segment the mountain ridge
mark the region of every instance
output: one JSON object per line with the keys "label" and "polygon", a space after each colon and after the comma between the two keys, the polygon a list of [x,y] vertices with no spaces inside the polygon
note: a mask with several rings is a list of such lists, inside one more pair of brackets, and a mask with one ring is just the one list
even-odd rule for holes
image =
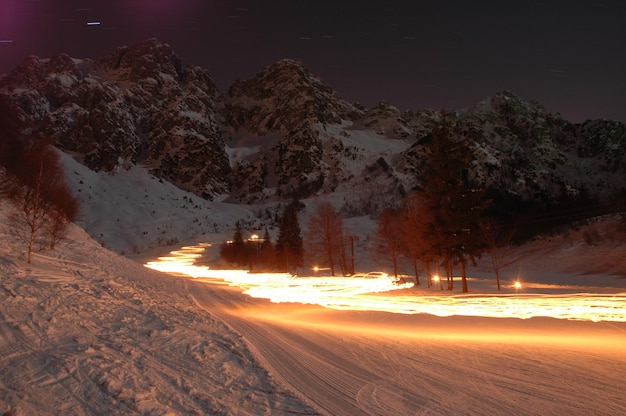
{"label": "mountain ridge", "polygon": [[[0,92],[18,108],[30,136],[53,138],[58,148],[93,171],[114,174],[141,166],[158,180],[165,181],[202,198],[249,204],[276,204],[293,198],[338,197],[344,215],[373,215],[420,184],[420,177],[433,128],[440,122],[441,112],[431,109],[401,111],[384,100],[370,110],[348,102],[301,63],[287,58],[270,65],[250,79],[236,81],[225,93],[218,90],[207,69],[183,64],[169,45],[153,38],[128,46],[119,47],[106,56],[95,60],[72,58],[64,54],[45,59],[30,56],[0,80]],[[445,111],[457,138],[469,141],[473,154],[471,177],[480,186],[491,189],[510,199],[540,203],[557,202],[564,196],[590,195],[607,200],[626,189],[626,133],[623,123],[609,120],[590,120],[576,125],[547,110],[537,102],[527,101],[508,91],[499,92],[466,109]]]}

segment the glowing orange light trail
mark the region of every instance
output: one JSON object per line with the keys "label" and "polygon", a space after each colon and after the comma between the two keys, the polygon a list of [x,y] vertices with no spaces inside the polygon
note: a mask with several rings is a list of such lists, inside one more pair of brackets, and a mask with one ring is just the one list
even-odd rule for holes
{"label": "glowing orange light trail", "polygon": [[497,295],[450,295],[440,296],[407,294],[397,290],[411,288],[413,283],[398,283],[384,273],[376,276],[346,277],[317,276],[313,277],[295,277],[285,273],[249,273],[244,270],[216,270],[194,264],[208,245],[202,244],[196,246],[184,247],[154,261],[148,262],[145,266],[163,272],[181,274],[197,278],[221,279],[230,285],[242,288],[243,292],[253,297],[267,299],[276,303],[286,302],[318,305],[339,310],[360,310],[381,311],[405,314],[417,314],[422,313],[440,316],[451,316],[455,315],[509,318],[553,317],[559,319],[626,322],[626,293],[616,294],[602,294],[580,293],[563,295],[521,294]]}

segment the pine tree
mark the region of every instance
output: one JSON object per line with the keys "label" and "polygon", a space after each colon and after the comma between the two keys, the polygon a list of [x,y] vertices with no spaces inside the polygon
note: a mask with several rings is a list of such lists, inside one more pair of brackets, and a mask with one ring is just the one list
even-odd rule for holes
{"label": "pine tree", "polygon": [[275,266],[275,261],[276,257],[275,253],[275,249],[268,230],[266,226],[262,243],[261,244],[259,252],[259,261],[262,266],[265,270],[272,270]]}
{"label": "pine tree", "polygon": [[466,273],[467,261],[472,261],[479,256],[485,246],[481,231],[481,217],[487,205],[483,191],[472,186],[468,177],[468,172],[472,158],[472,152],[464,136],[454,136],[444,112],[441,123],[433,132],[433,140],[430,154],[427,160],[423,186],[418,196],[424,204],[429,217],[426,221],[426,232],[432,242],[433,254],[442,259],[444,267],[448,273],[448,289],[452,289],[451,271],[454,264],[460,265],[462,278],[462,292],[468,292]]}
{"label": "pine tree", "polygon": [[278,237],[276,247],[281,268],[294,274],[297,267],[303,267],[303,241],[300,226],[298,220],[298,212],[300,204],[298,201],[295,201],[285,207],[281,218]]}

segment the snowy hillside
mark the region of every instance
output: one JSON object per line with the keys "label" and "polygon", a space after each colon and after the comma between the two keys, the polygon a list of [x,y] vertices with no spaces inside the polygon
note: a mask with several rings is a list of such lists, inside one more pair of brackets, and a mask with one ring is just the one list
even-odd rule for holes
{"label": "snowy hillside", "polygon": [[174,245],[186,240],[211,233],[226,233],[230,235],[234,223],[238,220],[253,222],[254,217],[249,207],[205,200],[189,192],[184,191],[168,182],[160,180],[149,173],[146,167],[137,167],[115,173],[95,172],[78,163],[72,158],[60,152],[66,168],[66,178],[69,185],[81,202],[81,213],[77,222],[83,228],[101,244],[119,253],[135,254],[159,247]]}
{"label": "snowy hillside", "polygon": [[[219,414],[257,415],[262,414],[316,414],[300,400],[280,386],[254,358],[243,340],[222,322],[194,304],[185,281],[154,272],[102,248],[77,227],[72,227],[69,239],[59,244],[57,250],[37,253],[32,264],[26,264],[23,257],[23,247],[10,237],[3,225],[0,236],[0,414],[23,416],[53,414],[76,415],[122,415],[133,414],[156,415]],[[0,212],[5,225],[5,207]]]}
{"label": "snowy hillside", "polygon": [[[368,311],[336,311],[311,305],[275,304],[251,298],[212,279],[194,279],[160,274],[103,248],[76,226],[55,251],[38,252],[31,265],[24,262],[24,248],[2,228],[0,242],[0,412],[7,415],[125,415],[129,414],[160,415],[221,414],[227,415],[354,414],[410,415],[421,412],[443,415],[504,413],[522,415],[612,415],[626,412],[621,386],[626,373],[623,322],[597,323],[535,318],[530,320],[463,317],[440,318],[430,315],[401,315]],[[530,291],[563,290],[563,282],[596,286],[624,287],[624,281],[600,263],[592,276],[580,270],[566,274],[564,266],[584,265],[599,260],[586,254],[594,252],[580,242],[585,230],[578,235],[535,242],[510,256],[521,256],[528,261],[521,265]],[[596,247],[608,263],[624,257],[623,244],[608,241]],[[615,230],[614,226],[594,228],[599,233]],[[411,296],[428,294],[416,291]]]}

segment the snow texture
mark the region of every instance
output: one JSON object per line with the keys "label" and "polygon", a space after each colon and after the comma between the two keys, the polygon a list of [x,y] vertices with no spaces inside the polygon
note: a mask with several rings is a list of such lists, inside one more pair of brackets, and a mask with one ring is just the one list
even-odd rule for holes
{"label": "snow texture", "polygon": [[[226,286],[215,279],[201,280],[155,272],[141,265],[171,248],[146,245],[143,253],[126,258],[107,250],[76,226],[54,251],[37,252],[31,265],[24,262],[24,248],[7,232],[4,205],[0,256],[0,411],[8,415],[64,414],[69,415],[177,415],[200,414],[249,415],[325,414],[404,415],[508,414],[515,415],[613,415],[626,413],[623,382],[626,378],[626,323],[584,322],[546,318],[506,319],[453,316],[444,318],[425,314],[405,315],[368,311],[338,311],[313,305],[277,304],[243,295],[240,288]],[[129,206],[124,223],[138,226],[119,236],[119,218],[106,215],[107,206],[87,205],[91,219],[100,208],[98,229],[105,235],[108,246],[138,234],[137,244],[151,241],[140,231],[154,232],[160,222],[178,228],[181,245],[195,241],[219,241],[229,234],[225,227],[235,218],[251,215],[255,208],[208,201],[197,209],[222,231],[214,234],[194,222],[189,207],[199,202],[171,185],[157,181],[139,169],[120,175],[92,174],[77,167],[71,174],[98,203]],[[561,292],[564,285],[580,285],[586,289],[625,293],[624,254],[618,219],[609,219],[564,236],[540,240],[506,254],[510,264],[505,279],[524,274],[527,283],[553,285],[551,291]],[[365,256],[365,238],[357,246],[360,271],[376,266],[376,261]],[[347,224],[365,236],[373,223],[367,217],[352,218]],[[471,276],[492,278],[487,262],[471,270]],[[185,209],[174,204],[153,207],[162,198],[178,199]],[[605,235],[604,242],[589,245],[590,235]],[[472,286],[475,295],[485,286]],[[413,296],[427,293],[423,288]]]}

